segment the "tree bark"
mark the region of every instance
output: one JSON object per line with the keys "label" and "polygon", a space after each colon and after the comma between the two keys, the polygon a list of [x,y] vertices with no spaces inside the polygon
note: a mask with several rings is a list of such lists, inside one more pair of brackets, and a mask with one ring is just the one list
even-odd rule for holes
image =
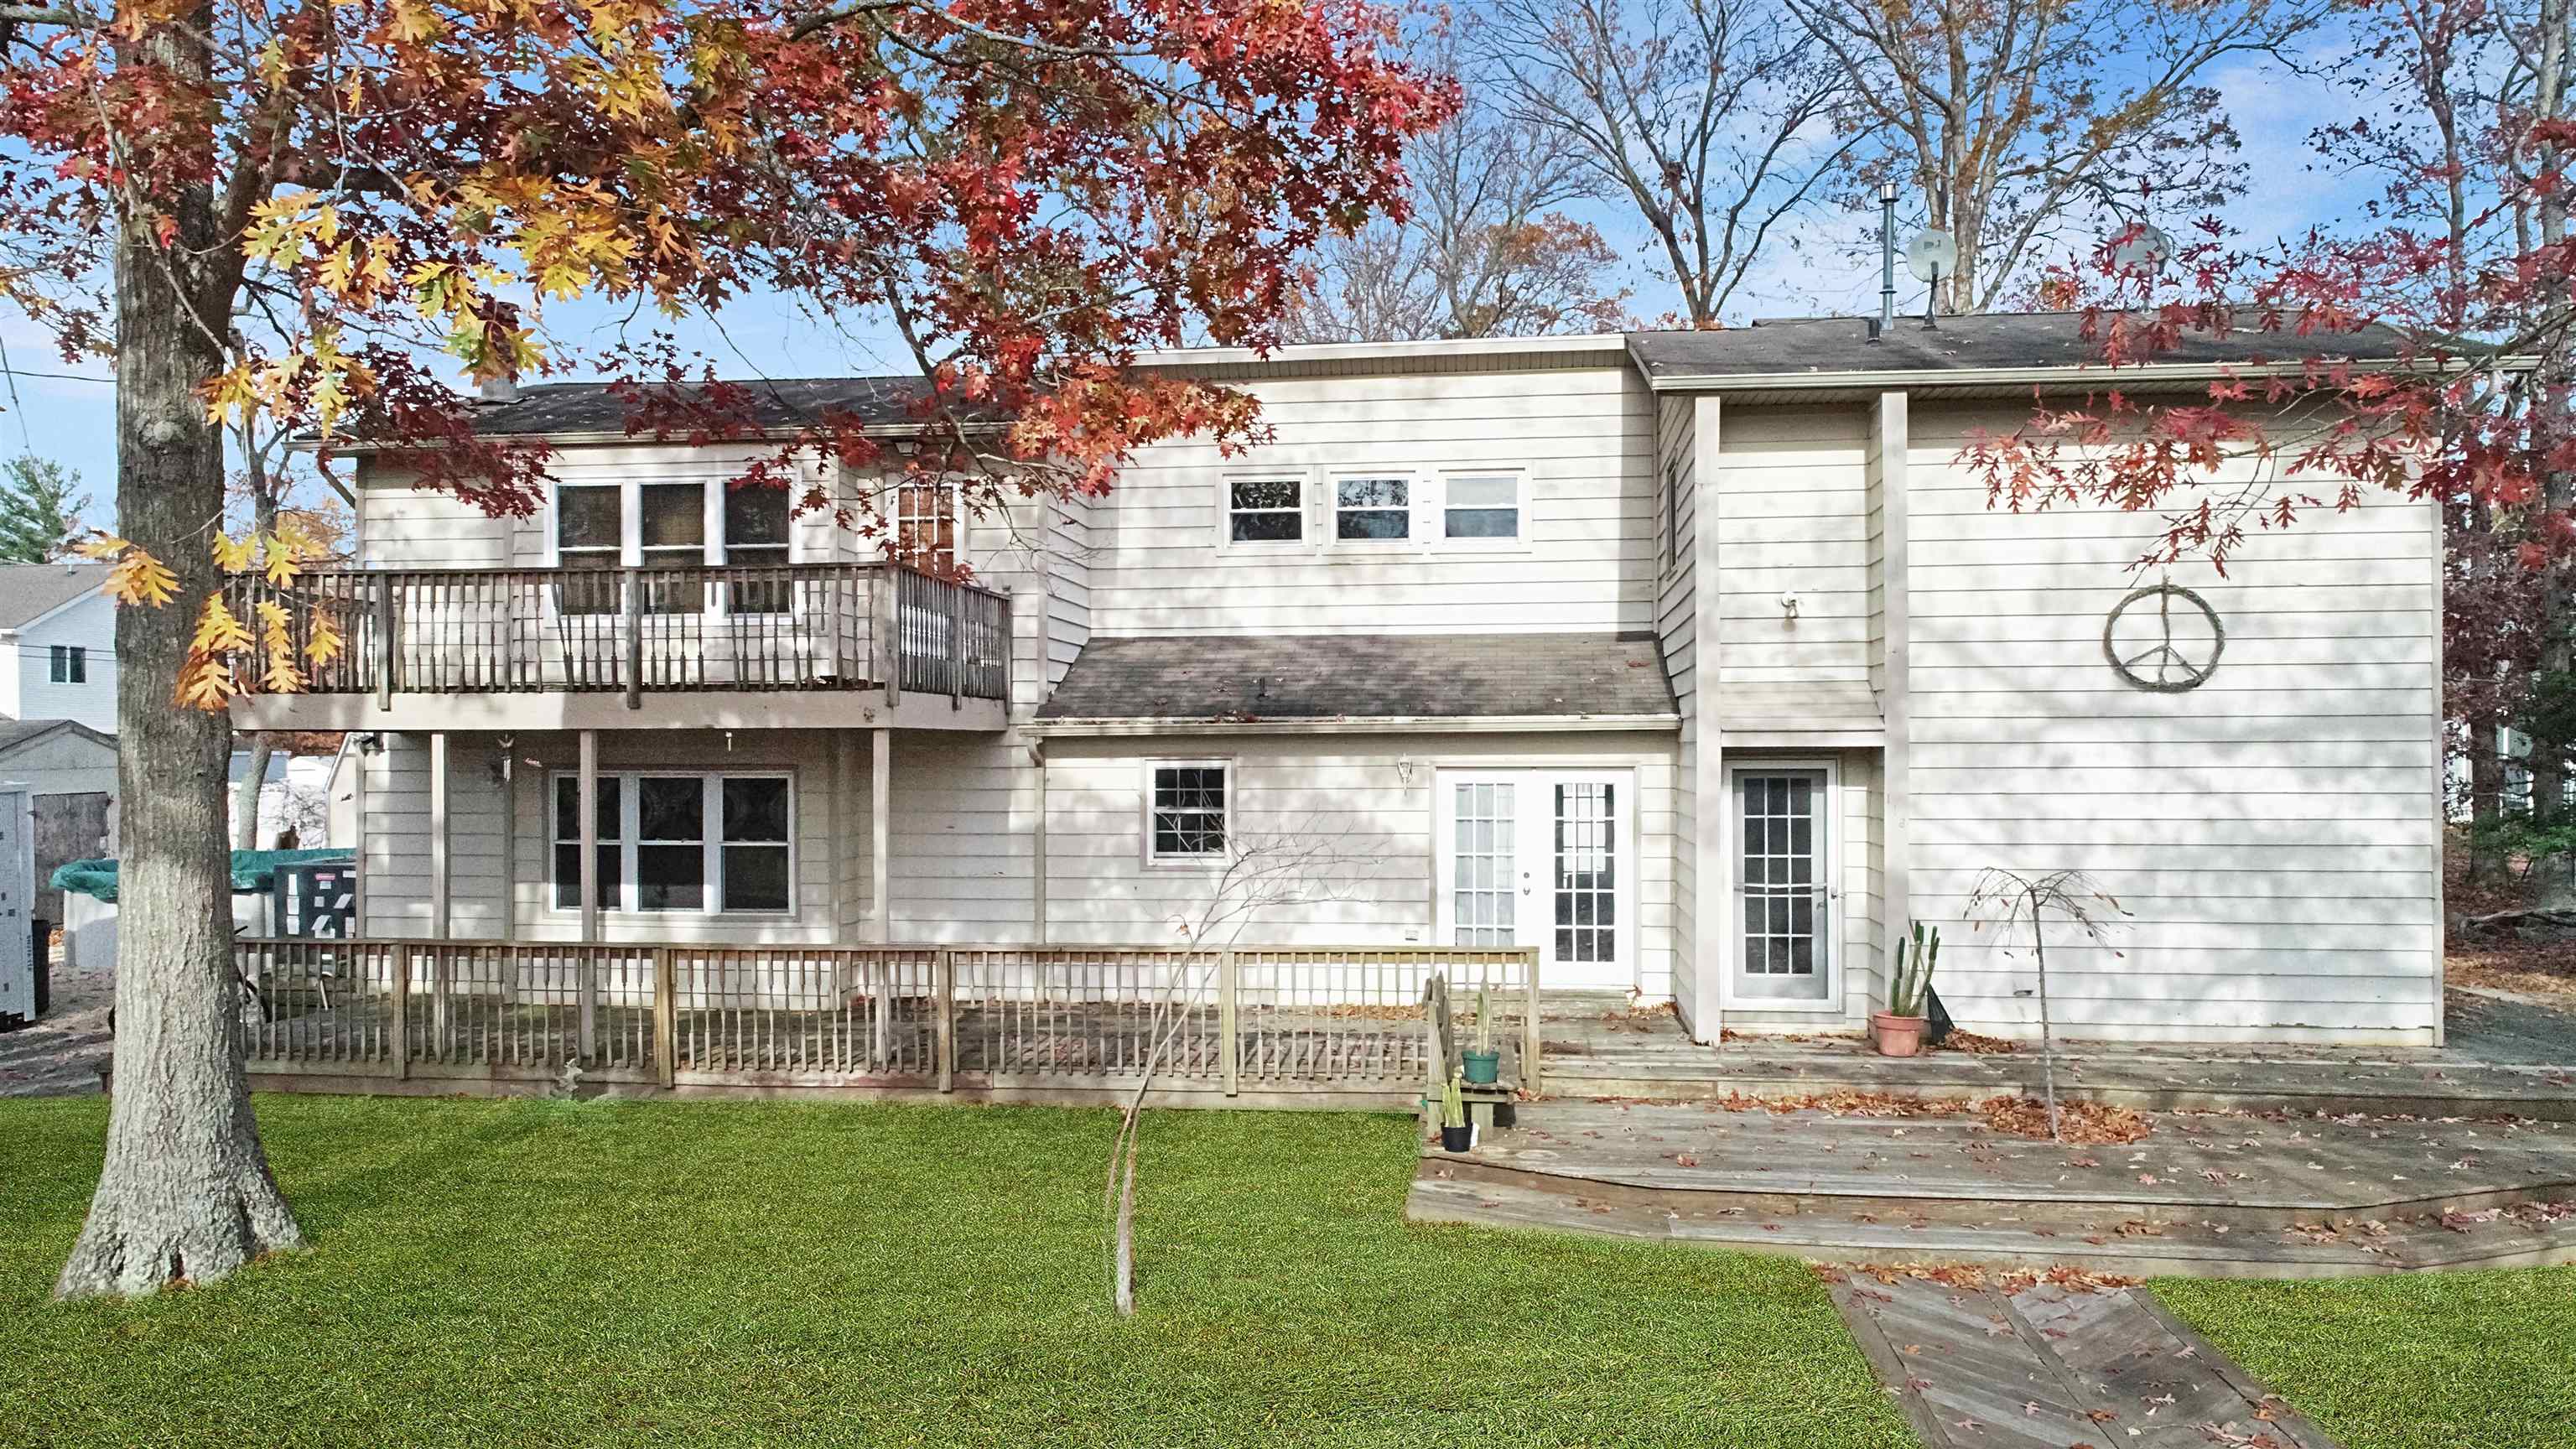
{"label": "tree bark", "polygon": [[[113,1096],[103,1171],[84,1227],[56,1286],[56,1297],[147,1293],[170,1283],[211,1281],[266,1253],[300,1245],[300,1233],[266,1163],[247,1091],[232,958],[225,781],[231,731],[224,715],[173,704],[198,609],[219,580],[207,543],[223,521],[224,465],[220,433],[206,421],[197,388],[219,371],[223,351],[209,328],[225,325],[229,287],[205,282],[196,259],[220,256],[210,187],[189,182],[162,199],[178,235],[167,253],[155,245],[146,220],[124,218],[116,262],[118,377],[118,517],[123,536],[177,573],[180,596],[164,606],[126,605],[116,609],[122,841]],[[152,31],[132,46],[173,69],[204,73],[206,27]]]}
{"label": "tree bark", "polygon": [[274,749],[269,737],[257,733],[241,736],[248,741],[248,768],[237,786],[232,806],[233,837],[232,848],[238,850],[258,849],[258,832],[261,798]]}

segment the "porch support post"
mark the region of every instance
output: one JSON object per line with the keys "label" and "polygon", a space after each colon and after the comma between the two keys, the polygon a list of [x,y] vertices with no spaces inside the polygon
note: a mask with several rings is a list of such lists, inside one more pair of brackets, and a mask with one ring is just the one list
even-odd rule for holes
{"label": "porch support post", "polygon": [[506,943],[516,940],[516,811],[518,791],[515,782],[515,736],[501,735],[495,741],[500,757],[500,784],[499,938]]}
{"label": "porch support post", "polygon": [[890,854],[891,730],[881,727],[872,731],[870,784],[871,798],[871,882],[870,913],[874,941],[880,945],[891,941],[890,880]]}
{"label": "porch support post", "polygon": [[452,863],[450,829],[450,754],[448,733],[442,730],[429,733],[429,824],[431,939],[443,941],[451,938],[452,904]]}
{"label": "porch support post", "polygon": [[[597,731],[584,729],[578,735],[578,774],[577,807],[579,812],[581,936],[584,944],[599,939],[599,885],[597,854],[598,837],[596,813],[598,794]],[[578,1043],[576,1057],[586,1060],[595,1040],[595,962],[589,949],[577,950]]]}
{"label": "porch support post", "polygon": [[1220,952],[1218,967],[1218,1011],[1224,1096],[1233,1097],[1239,1095],[1241,1064],[1239,1020],[1239,965],[1236,953],[1232,948]]}
{"label": "porch support post", "polygon": [[667,945],[653,948],[654,995],[653,1016],[655,1070],[658,1083],[666,1091],[674,1085],[676,1062],[676,952]]}
{"label": "porch support post", "polygon": [[1881,516],[1882,677],[1881,700],[1885,742],[1881,766],[1881,913],[1878,968],[1885,966],[1892,943],[1905,932],[1911,913],[1910,866],[1910,520],[1907,454],[1909,438],[1908,394],[1896,390],[1880,394],[1871,415],[1872,440],[1878,461]]}
{"label": "porch support post", "polygon": [[389,946],[391,1037],[392,1074],[398,1079],[408,1079],[410,1063],[408,1021],[409,1015],[411,964],[410,945],[397,941]]}
{"label": "porch support post", "polygon": [[937,1014],[935,1030],[936,1086],[941,1093],[952,1092],[957,1058],[955,1007],[956,986],[954,954],[949,948],[939,948],[934,957],[934,976]]}
{"label": "porch support post", "polygon": [[1694,399],[1694,516],[1692,546],[1695,581],[1694,662],[1698,707],[1693,773],[1695,839],[1686,846],[1694,852],[1693,1002],[1688,1006],[1688,1024],[1699,1041],[1715,1043],[1721,1036],[1723,989],[1731,964],[1735,935],[1727,818],[1729,808],[1718,682],[1723,631],[1719,608],[1722,408],[1719,397],[1704,395]]}
{"label": "porch support post", "polygon": [[577,801],[580,854],[579,869],[580,936],[583,941],[597,940],[599,929],[599,882],[597,856],[598,841],[596,811],[598,795],[596,730],[583,730],[578,734],[577,775]]}

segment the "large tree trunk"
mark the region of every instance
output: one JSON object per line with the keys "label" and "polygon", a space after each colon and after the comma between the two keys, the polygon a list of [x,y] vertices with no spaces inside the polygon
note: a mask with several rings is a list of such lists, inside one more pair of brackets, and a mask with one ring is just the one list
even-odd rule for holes
{"label": "large tree trunk", "polygon": [[[119,771],[123,814],[113,1096],[104,1166],[87,1221],[55,1288],[58,1297],[149,1292],[171,1282],[214,1280],[265,1253],[299,1245],[300,1233],[266,1163],[247,1093],[232,962],[225,781],[231,731],[223,714],[176,706],[173,696],[198,609],[219,580],[206,541],[222,521],[224,472],[220,433],[206,422],[197,386],[216,373],[222,351],[207,329],[227,324],[226,288],[203,284],[193,258],[220,255],[210,191],[198,184],[171,198],[177,247],[161,254],[136,222],[126,227],[117,259],[119,522],[123,536],[177,572],[181,593],[170,605],[117,608]],[[181,64],[203,63],[202,45],[168,29],[140,43]]]}
{"label": "large tree trunk", "polygon": [[236,788],[232,804],[233,848],[239,850],[257,850],[261,800],[265,779],[272,762],[274,747],[269,737],[263,734],[244,734],[237,738],[248,743],[248,767]]}

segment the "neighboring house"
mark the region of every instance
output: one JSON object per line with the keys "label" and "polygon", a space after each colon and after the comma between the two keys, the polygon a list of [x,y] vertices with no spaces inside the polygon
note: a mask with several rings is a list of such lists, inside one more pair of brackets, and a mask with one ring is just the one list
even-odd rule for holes
{"label": "neighboring house", "polygon": [[[483,410],[486,430],[551,440],[560,482],[536,516],[493,520],[370,459],[358,468],[360,570],[315,586],[350,622],[350,649],[301,696],[246,696],[236,718],[251,728],[349,729],[368,935],[640,942],[1176,944],[1274,862],[1297,877],[1209,937],[1240,946],[1441,943],[1535,946],[1544,983],[1673,1000],[1693,1034],[1855,1028],[1879,997],[1887,950],[1910,918],[1946,928],[1939,990],[1963,1025],[2017,1036],[2037,1029],[2028,958],[1959,919],[1981,867],[2083,868],[2131,912],[2106,945],[2051,939],[2054,1021],[2073,1037],[2429,1043],[2440,1039],[2439,517],[2431,506],[2381,494],[2251,540],[2226,576],[2178,568],[2193,593],[2131,596],[2160,519],[2085,507],[1999,513],[1958,455],[1972,432],[2023,422],[2035,389],[2079,395],[2104,383],[2066,316],[1950,318],[1873,341],[1853,318],[1708,332],[1163,354],[1144,365],[1223,380],[1259,395],[1274,440],[1241,458],[1192,440],[1144,449],[1108,497],[964,519],[937,488],[906,489],[899,506],[914,546],[973,571],[973,589],[892,572],[824,517],[788,518],[783,497],[721,488],[749,449],[635,443],[603,388],[543,386]],[[901,427],[909,383],[861,379],[777,385],[780,409],[848,408]],[[2239,338],[2120,374],[2128,391],[2198,396],[2260,341]],[[827,491],[873,486],[814,467]]]}
{"label": "neighboring house", "polygon": [[63,922],[62,893],[49,887],[54,870],[67,861],[114,854],[116,838],[117,755],[114,737],[70,720],[0,721],[0,784],[25,786],[30,790],[36,866],[36,915],[49,921]]}
{"label": "neighboring house", "polygon": [[24,720],[72,719],[99,731],[113,732],[117,725],[113,602],[99,591],[107,572],[103,566],[83,564],[0,564],[0,718]]}
{"label": "neighboring house", "polygon": [[[258,821],[250,848],[262,850],[315,848],[354,843],[334,836],[333,780],[339,765],[339,755],[290,755],[281,750],[271,753],[258,798]],[[228,815],[238,807],[240,785],[250,766],[251,751],[238,747],[230,757],[227,780]],[[229,828],[237,829],[239,821],[235,815]]]}

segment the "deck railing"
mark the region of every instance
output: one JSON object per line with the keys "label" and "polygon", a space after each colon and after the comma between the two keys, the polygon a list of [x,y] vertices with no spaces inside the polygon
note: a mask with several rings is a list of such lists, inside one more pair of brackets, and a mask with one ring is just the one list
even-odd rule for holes
{"label": "deck railing", "polygon": [[252,996],[241,1015],[245,1053],[253,1073],[426,1081],[580,1081],[680,1088],[847,1088],[1042,1094],[1058,1088],[1132,1089],[1148,1071],[1166,1091],[1231,1096],[1354,1092],[1409,1099],[1428,1085],[1427,985],[1436,974],[1450,982],[1454,1030],[1471,1033],[1478,986],[1488,987],[1509,1070],[1534,1091],[1538,1056],[1535,958],[1531,951],[1427,948],[868,947],[726,946],[244,939],[236,944],[237,972]]}
{"label": "deck railing", "polygon": [[[620,692],[634,706],[646,691],[889,689],[985,700],[1007,699],[1011,625],[1008,598],[986,589],[886,564],[450,570],[353,570],[304,572],[283,587],[251,573],[229,579],[226,603],[254,634],[237,666],[254,683],[270,676],[269,639],[257,613],[262,604],[282,604],[295,663],[312,693],[481,692]],[[305,649],[324,623],[343,641],[336,657],[315,665]]]}

